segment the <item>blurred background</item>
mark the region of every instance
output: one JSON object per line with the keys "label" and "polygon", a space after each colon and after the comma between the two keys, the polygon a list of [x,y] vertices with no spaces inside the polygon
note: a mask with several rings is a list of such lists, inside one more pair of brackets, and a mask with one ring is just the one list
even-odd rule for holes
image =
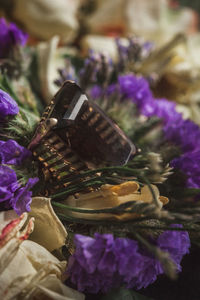
{"label": "blurred background", "polygon": [[33,42],[40,40],[47,40],[56,35],[60,36],[61,43],[80,43],[84,35],[97,35],[116,36],[114,35],[126,36],[132,34],[137,34],[154,40],[160,43],[164,42],[177,32],[183,32],[187,34],[191,34],[198,31],[199,25],[200,2],[197,0],[181,0],[177,1],[173,0],[59,0],[55,1],[41,0],[0,0],[0,14],[4,16],[8,19],[16,22],[30,34],[30,41]]}

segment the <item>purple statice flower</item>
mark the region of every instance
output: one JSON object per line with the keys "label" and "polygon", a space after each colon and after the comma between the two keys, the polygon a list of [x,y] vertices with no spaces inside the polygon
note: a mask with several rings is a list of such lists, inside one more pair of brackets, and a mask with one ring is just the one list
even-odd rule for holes
{"label": "purple statice flower", "polygon": [[19,215],[24,212],[26,211],[30,211],[30,207],[32,192],[28,190],[30,190],[38,180],[38,178],[30,178],[27,183],[24,187],[21,186],[17,180],[17,177],[15,171],[10,168],[6,166],[0,165],[0,202],[4,202],[5,206],[8,207],[12,207]]}
{"label": "purple statice flower", "polygon": [[183,120],[182,115],[176,111],[176,106],[173,102],[166,99],[154,99],[149,87],[147,80],[141,77],[137,77],[131,74],[123,76],[120,76],[118,80],[119,81],[120,91],[122,95],[130,99],[135,103],[142,114],[148,117],[156,116],[163,120],[163,129],[166,138],[181,148],[183,152],[192,151],[199,148],[200,144],[200,127],[189,120]]}
{"label": "purple statice flower", "polygon": [[[181,169],[188,177],[187,182],[187,187],[193,187],[200,188],[200,180],[199,172],[197,172],[198,154],[200,147],[200,129],[198,125],[189,120],[184,120],[181,114],[177,112],[175,103],[166,99],[154,99],[149,87],[147,80],[141,77],[137,77],[132,74],[121,76],[118,77],[118,82],[122,96],[129,99],[135,103],[141,113],[147,117],[158,116],[163,122],[163,130],[166,140],[170,141],[181,149],[183,153],[181,157],[171,162],[171,166]],[[187,163],[187,157],[189,160]]]}
{"label": "purple statice flower", "polygon": [[84,89],[92,82],[96,82],[97,78],[97,75],[101,67],[101,58],[99,54],[93,52],[95,51],[91,50],[90,50],[88,58],[85,59],[83,68],[79,71],[79,82],[80,86]]}
{"label": "purple statice flower", "polygon": [[127,60],[128,56],[128,47],[122,44],[121,40],[119,39],[121,38],[116,38],[116,40],[115,40],[118,52],[119,61],[120,67],[124,67],[125,61]]}
{"label": "purple statice flower", "polygon": [[152,42],[146,42],[142,39],[137,37],[132,37],[134,38],[128,38],[125,46],[124,43],[120,38],[116,38],[116,45],[118,53],[118,57],[117,68],[120,72],[124,71],[124,70],[129,63],[140,61],[145,58],[148,57],[152,50],[154,45]]}
{"label": "purple statice flower", "polygon": [[173,123],[171,124],[176,123],[182,121],[182,115],[176,111],[176,104],[171,101],[166,100],[168,99],[153,99],[153,105],[154,109],[152,113],[153,114],[144,114],[147,116],[152,116],[152,115],[156,116],[164,121],[164,127],[167,125]]}
{"label": "purple statice flower", "polygon": [[112,60],[104,54],[102,54],[96,53],[92,50],[89,51],[89,56],[84,60],[84,64],[82,69],[80,70],[78,75],[79,79],[79,84],[84,91],[85,89],[90,87],[90,85],[95,83],[100,80],[103,87],[107,86],[110,81],[114,68],[114,66]]}
{"label": "purple statice flower", "polygon": [[122,95],[130,99],[135,103],[142,114],[148,117],[155,116],[161,118],[164,122],[165,125],[172,121],[175,122],[182,119],[181,113],[176,112],[174,103],[165,99],[154,99],[150,89],[148,81],[142,77],[137,77],[131,74],[119,76],[118,80],[120,88]]}
{"label": "purple statice flower", "polygon": [[111,287],[115,287],[115,282],[121,283],[120,276],[117,272],[116,265],[114,250],[114,239],[112,235],[108,234],[100,235],[96,233],[94,238],[76,234],[75,238],[76,252],[70,259],[67,272],[71,275],[71,281],[75,284],[77,284],[78,289],[81,291],[87,291],[91,293],[97,293],[100,291],[107,292]]}
{"label": "purple statice flower", "polygon": [[200,186],[200,150],[192,152],[187,152],[180,156],[181,157],[176,158],[171,162],[171,166],[175,168],[180,169],[186,174],[188,178],[187,182],[187,186],[191,188],[199,188]]}
{"label": "purple statice flower", "polygon": [[181,119],[176,122],[175,121],[167,124],[164,128],[165,135],[167,139],[171,141],[182,149],[183,153],[197,151],[200,147],[200,129],[198,125],[193,122],[189,120],[185,120]]}
{"label": "purple statice flower", "polygon": [[25,211],[29,212],[30,210],[30,206],[32,199],[31,200],[32,193],[30,190],[38,181],[40,179],[36,178],[29,178],[28,182],[27,183],[24,187],[20,187],[15,193],[14,197],[11,198],[10,203],[10,204],[19,216],[20,215]]}
{"label": "purple statice flower", "polygon": [[92,87],[89,91],[88,93],[93,100],[99,99],[100,98],[104,96],[104,95],[109,96],[107,97],[114,95],[112,94],[118,93],[118,86],[116,84],[112,84],[107,87],[108,88],[103,88],[98,85],[96,85],[92,86]]}
{"label": "purple statice flower", "polygon": [[145,255],[141,253],[137,241],[125,238],[116,238],[115,241],[114,251],[117,263],[117,269],[119,273],[122,277],[121,283],[126,285],[127,288],[133,288],[140,289],[147,286],[152,283],[156,280],[158,274],[157,269],[157,265],[154,258],[149,255]]}
{"label": "purple statice flower", "polygon": [[[164,232],[158,237],[157,242],[157,246],[161,248],[160,249],[169,253],[172,260],[176,263],[177,269],[179,271],[181,271],[181,267],[180,263],[182,259],[182,258],[185,254],[189,253],[190,243],[189,234],[185,231],[178,231],[174,230],[174,231],[169,230]],[[183,226],[178,224],[173,224],[172,227],[177,227],[181,228]]]}
{"label": "purple statice flower", "polygon": [[152,95],[147,81],[142,77],[138,77],[131,75],[133,74],[129,74],[127,75],[120,76],[119,75],[118,80],[120,91],[120,93],[126,97],[133,100],[136,105],[137,105],[139,109],[143,107],[147,101],[151,101],[152,99]]}
{"label": "purple statice flower", "polygon": [[18,114],[19,110],[17,103],[13,100],[11,96],[2,90],[0,88],[0,122],[4,120],[6,116],[14,115]]}
{"label": "purple statice flower", "polygon": [[17,177],[15,171],[6,166],[4,166],[0,165],[0,179],[1,177],[0,184],[0,202],[8,201],[14,197],[14,194],[15,192],[19,187],[20,186],[17,180]]}
{"label": "purple statice flower", "polygon": [[62,86],[63,83],[67,80],[71,80],[76,82],[77,81],[75,72],[75,68],[74,68],[69,60],[66,60],[65,63],[65,68],[59,68],[58,71],[59,76],[54,82],[58,87]]}
{"label": "purple statice flower", "polygon": [[103,92],[101,87],[97,85],[95,85],[90,89],[89,93],[91,97],[93,100],[98,99],[101,97]]}
{"label": "purple statice flower", "polygon": [[115,94],[113,93],[118,93],[118,86],[116,84],[113,84],[109,85],[106,89],[106,96],[107,96],[110,97],[108,96]]}
{"label": "purple statice flower", "polygon": [[[127,238],[114,238],[112,234],[102,234],[95,233],[94,238],[81,235],[76,235],[74,240],[76,247],[75,253],[70,257],[67,272],[70,276],[71,282],[77,285],[78,291],[87,291],[91,293],[96,293],[101,292],[105,293],[111,289],[123,286],[130,288],[140,289],[147,286],[155,281],[158,275],[164,273],[164,271],[159,261],[154,258],[151,254],[145,252],[144,249],[139,248],[138,242]],[[177,271],[181,271],[180,262],[183,256],[187,253],[190,246],[189,238],[187,233],[179,231],[167,231],[161,234],[155,243],[163,250],[169,252],[171,257],[177,265]]]}
{"label": "purple statice flower", "polygon": [[12,140],[7,140],[9,141],[0,141],[0,163],[3,164],[20,165],[22,162],[24,160],[31,156],[31,152],[22,146],[19,145],[16,141]]}
{"label": "purple statice flower", "polygon": [[24,46],[26,43],[28,36],[28,35],[21,30],[13,23],[7,23],[5,19],[4,18],[0,18],[0,58],[5,58],[9,56],[9,54],[13,49],[13,47],[20,45],[20,46]]}

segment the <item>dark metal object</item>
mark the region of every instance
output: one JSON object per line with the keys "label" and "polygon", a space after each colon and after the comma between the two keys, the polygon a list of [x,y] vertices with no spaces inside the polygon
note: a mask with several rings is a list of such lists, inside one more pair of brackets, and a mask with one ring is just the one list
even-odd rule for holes
{"label": "dark metal object", "polygon": [[106,116],[104,112],[93,102],[89,100],[78,85],[70,81],[66,81],[52,100],[43,115],[41,121],[28,148],[33,151],[33,155],[41,162],[43,172],[46,181],[50,182],[53,189],[67,186],[70,182],[70,178],[72,174],[77,174],[88,169],[111,165],[125,165],[131,157],[136,153],[136,149],[132,142],[128,139],[120,128]]}

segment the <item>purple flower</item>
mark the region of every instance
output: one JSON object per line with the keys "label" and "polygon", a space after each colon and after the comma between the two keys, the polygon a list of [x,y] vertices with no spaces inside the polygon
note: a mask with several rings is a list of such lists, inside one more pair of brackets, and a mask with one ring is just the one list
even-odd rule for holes
{"label": "purple flower", "polygon": [[[102,254],[102,245],[99,244],[103,242],[102,241],[98,241],[98,245],[93,238],[85,236],[79,235],[77,234],[75,238],[75,241],[77,249],[77,260],[82,267],[88,270],[89,273],[93,273],[95,270],[97,263],[97,262],[100,258]],[[95,252],[95,256],[94,254]]]}
{"label": "purple flower", "polygon": [[38,180],[38,178],[30,178],[27,183],[26,186],[22,187],[17,180],[17,177],[15,171],[10,168],[6,166],[0,165],[0,202],[5,202],[5,206],[8,207],[12,207],[19,215],[24,212],[26,211],[30,211],[30,207],[32,192],[28,191],[35,185]]}
{"label": "purple flower", "polygon": [[142,77],[137,77],[131,74],[123,76],[119,76],[118,81],[119,81],[120,91],[124,96],[129,98],[135,103],[142,114],[148,117],[155,116],[159,117],[159,118],[163,119],[164,123],[167,124],[172,121],[172,122],[176,122],[182,120],[182,117],[180,113],[176,112],[174,103],[165,99],[154,99],[149,87],[147,80]]}
{"label": "purple flower", "polygon": [[184,153],[190,151],[196,151],[199,149],[200,145],[200,130],[199,126],[195,124],[191,121],[189,120],[185,120],[181,119],[179,121],[167,124],[164,129],[165,135],[167,139],[168,139],[177,145],[179,145],[182,150]]}
{"label": "purple flower", "polygon": [[95,85],[91,88],[90,92],[89,92],[92,99],[97,99],[101,97],[102,96],[102,92],[103,92],[101,87],[97,85]]}
{"label": "purple flower", "polygon": [[135,277],[132,278],[132,280],[130,280],[126,286],[128,288],[135,288],[138,290],[142,288],[145,288],[151,284],[157,279],[157,275],[164,273],[163,269],[161,268],[159,268],[159,262],[155,259],[149,255],[141,255],[143,264],[143,268],[141,268],[139,274]]}
{"label": "purple flower", "polygon": [[25,148],[19,145],[16,141],[12,140],[7,140],[9,141],[0,141],[0,163],[3,164],[19,165],[23,162],[22,161],[31,156],[31,152]]}
{"label": "purple flower", "polygon": [[179,157],[175,159],[171,162],[171,166],[175,168],[180,169],[186,174],[188,178],[187,182],[187,186],[193,188],[199,188],[200,186],[200,150],[192,152],[187,152]]}
{"label": "purple flower", "polygon": [[9,168],[10,167],[0,165],[0,179],[1,177],[0,184],[0,202],[6,201],[11,199],[14,195],[15,191],[19,188],[19,184],[17,181],[17,177],[15,171]]}
{"label": "purple flower", "polygon": [[119,259],[118,267],[118,271],[120,275],[124,276],[125,280],[128,282],[133,278],[133,270],[135,270],[135,274],[137,277],[138,273],[137,270],[139,270],[140,272],[141,266],[142,264],[143,266],[143,261],[141,260],[141,256],[138,252],[138,244],[136,241],[127,239],[123,239],[117,238],[115,241],[115,255],[120,258]]}
{"label": "purple flower", "polygon": [[150,101],[152,100],[152,96],[148,83],[144,78],[140,77],[133,76],[132,74],[127,74],[129,75],[119,76],[118,79],[119,86],[120,88],[120,92],[126,97],[131,99],[138,105],[139,109],[143,106],[145,102]]}
{"label": "purple flower", "polygon": [[[114,238],[112,234],[103,234],[103,235],[96,233],[93,238],[76,234],[74,240],[76,247],[76,251],[70,258],[67,271],[70,276],[71,282],[77,285],[78,290],[83,291],[87,291],[91,293],[97,293],[101,291],[105,293],[111,289],[124,285],[128,288],[133,288],[140,289],[147,286],[156,280],[158,274],[162,274],[164,271],[159,261],[158,261],[143,249],[139,248],[138,242],[127,238]],[[176,231],[167,231],[161,234],[155,243],[163,250],[169,252],[172,258],[177,265],[177,271],[180,271],[180,262],[183,256],[187,253],[190,246],[189,238],[187,232]]]}
{"label": "purple flower", "polygon": [[13,48],[14,47],[18,45],[24,46],[26,43],[28,36],[27,34],[22,31],[13,23],[7,23],[4,18],[0,18],[0,58],[4,58],[8,57]]}
{"label": "purple flower", "polygon": [[29,178],[28,182],[27,183],[24,187],[20,187],[15,193],[14,197],[12,199],[11,197],[10,203],[11,205],[18,215],[20,215],[24,212],[26,211],[29,212],[30,210],[30,206],[32,199],[31,200],[32,193],[33,192],[29,191],[38,181],[40,179],[36,178]]}
{"label": "purple flower", "polygon": [[106,90],[106,95],[109,96],[113,94],[114,93],[118,93],[119,91],[118,90],[118,86],[116,84],[112,84],[108,86]]}
{"label": "purple flower", "polygon": [[157,274],[156,263],[154,259],[149,256],[146,256],[141,253],[137,242],[136,241],[124,238],[115,238],[115,247],[114,251],[115,251],[116,260],[118,260],[117,268],[120,275],[123,276],[123,284],[125,284],[127,288],[133,288],[139,289],[147,286],[156,280]]}
{"label": "purple flower", "polygon": [[175,107],[176,107],[175,103],[171,102],[173,101],[169,101],[166,99],[155,99],[153,100],[154,104],[154,109],[152,115],[148,115],[150,116],[154,115],[164,120],[164,124],[168,124],[172,122],[172,124],[177,122],[182,121],[182,115],[176,111]]}
{"label": "purple flower", "polygon": [[113,247],[114,247],[114,239],[111,234],[107,234],[101,235],[96,233],[94,238],[89,237],[80,235],[75,235],[75,243],[77,248],[75,254],[70,259],[68,267],[68,271],[71,275],[71,281],[77,284],[79,290],[81,291],[86,290],[92,293],[96,293],[101,290],[101,291],[106,292],[112,287],[117,287],[116,283],[121,283],[121,278],[116,269],[116,260]]}
{"label": "purple flower", "polygon": [[[93,100],[101,98],[104,94],[104,89],[101,87],[97,85],[94,85],[90,90],[89,92],[90,96]],[[106,88],[105,89],[105,95],[109,97],[109,96],[114,94],[114,93],[118,92],[118,88],[116,84],[112,84],[110,85]]]}
{"label": "purple flower", "polygon": [[170,141],[180,148],[183,152],[182,156],[172,161],[171,166],[181,169],[187,176],[187,187],[193,187],[200,188],[200,173],[198,170],[200,142],[200,127],[192,122],[193,121],[183,119],[181,114],[177,112],[175,103],[166,99],[154,99],[147,82],[144,78],[139,77],[129,74],[130,75],[120,76],[118,80],[119,81],[120,91],[124,97],[128,98],[135,103],[142,114],[148,117],[156,116],[163,120],[163,130],[166,140]]}
{"label": "purple flower", "polygon": [[[157,245],[162,249],[160,250],[167,251],[170,255],[172,259],[173,259],[177,266],[178,271],[181,271],[181,268],[180,263],[182,259],[182,258],[185,254],[189,253],[190,243],[190,241],[188,233],[184,231],[174,231],[168,230],[163,233],[159,236],[157,240]],[[182,225],[176,224],[177,225],[172,225],[172,227],[182,227]]]}
{"label": "purple flower", "polygon": [[17,103],[11,98],[9,94],[0,89],[0,121],[4,120],[6,116],[11,115],[16,115],[19,111],[19,109]]}
{"label": "purple flower", "polygon": [[86,290],[92,293],[97,293],[100,291],[107,292],[110,288],[115,286],[115,282],[121,283],[120,277],[116,270],[116,266],[115,255],[113,250],[114,242],[114,237],[110,234],[101,235],[99,234],[95,234],[95,238],[79,235],[75,235],[75,242],[77,249],[74,255],[70,259],[69,264],[68,271],[71,275],[71,281],[77,285],[79,290],[82,291]]}

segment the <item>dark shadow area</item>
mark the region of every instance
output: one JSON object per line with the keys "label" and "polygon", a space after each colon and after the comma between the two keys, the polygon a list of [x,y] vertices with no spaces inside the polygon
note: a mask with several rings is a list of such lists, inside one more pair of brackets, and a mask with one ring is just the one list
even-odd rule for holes
{"label": "dark shadow area", "polygon": [[178,280],[174,281],[169,280],[166,276],[160,276],[156,282],[144,290],[139,291],[144,295],[151,297],[155,300],[200,300],[200,249],[192,247],[194,248],[190,250],[190,254],[185,256],[182,262],[182,271],[179,275]]}

